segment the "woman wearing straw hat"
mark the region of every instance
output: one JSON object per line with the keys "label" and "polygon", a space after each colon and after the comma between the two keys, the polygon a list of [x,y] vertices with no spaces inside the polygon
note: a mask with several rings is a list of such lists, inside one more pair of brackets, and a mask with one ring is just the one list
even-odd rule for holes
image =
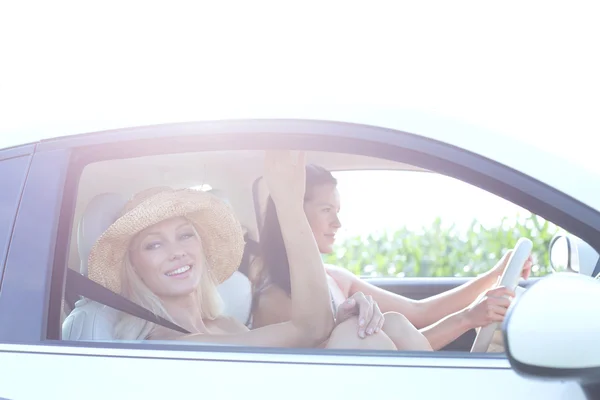
{"label": "woman wearing straw hat", "polygon": [[348,301],[338,314],[338,324],[335,328],[328,287],[319,252],[303,209],[305,182],[304,153],[296,159],[288,152],[269,152],[265,161],[265,177],[284,232],[283,236],[289,260],[292,289],[295,293],[290,321],[249,331],[241,322],[220,315],[220,300],[216,287],[236,270],[241,260],[244,244],[242,229],[228,205],[211,194],[188,189],[153,188],[137,194],[126,206],[121,217],[103,233],[92,249],[89,260],[89,274],[90,278],[191,332],[186,335],[123,313],[115,328],[115,336],[119,339],[182,339],[203,342],[285,347],[311,347],[319,345],[330,347],[358,347],[353,341],[362,341],[362,347],[384,348],[391,345],[383,339],[361,340],[354,329],[356,316],[366,317],[380,330],[384,319],[377,308],[358,294]]}

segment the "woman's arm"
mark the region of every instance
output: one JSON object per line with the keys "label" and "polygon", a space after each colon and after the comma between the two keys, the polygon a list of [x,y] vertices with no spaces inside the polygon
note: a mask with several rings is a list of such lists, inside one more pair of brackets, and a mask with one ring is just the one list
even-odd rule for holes
{"label": "woman's arm", "polygon": [[[328,272],[339,283],[340,287],[345,294],[350,294],[359,291],[372,296],[383,313],[392,311],[402,313],[427,338],[434,350],[439,350],[459,337],[464,333],[483,324],[481,319],[470,318],[469,310],[465,308],[472,303],[488,288],[484,286],[486,281],[480,278],[452,290],[424,300],[413,300],[377,287],[357,277],[348,271],[339,267],[327,266]],[[463,305],[462,309],[456,310],[459,305]]]}
{"label": "woman's arm", "polygon": [[[431,325],[445,317],[455,313],[470,305],[484,292],[492,287],[497,281],[505,268],[511,252],[507,252],[501,260],[491,270],[468,282],[456,288],[422,300],[414,300],[379,288],[358,277],[345,269],[328,265],[327,270],[336,281],[347,297],[359,291],[367,295],[371,295],[378,304],[383,313],[393,311],[404,314],[414,326],[420,329]],[[531,258],[529,258],[523,269],[523,276],[527,278],[531,269]]]}
{"label": "woman's arm", "polygon": [[421,330],[421,332],[428,340],[434,350],[438,350],[450,343],[469,330],[502,321],[510,304],[510,298],[515,297],[513,292],[504,287],[499,287],[488,291],[482,298],[482,301],[476,301],[469,307],[448,316],[428,327]]}
{"label": "woman's arm", "polygon": [[484,275],[454,289],[422,300],[413,300],[377,287],[361,279],[350,272],[336,267],[335,272],[329,274],[339,283],[341,288],[347,288],[347,296],[359,291],[372,296],[383,313],[392,311],[402,313],[418,329],[426,327],[453,313],[463,309],[474,301],[481,293],[490,288],[495,281],[490,275]]}
{"label": "woman's arm", "polygon": [[467,310],[461,310],[444,318],[432,325],[420,330],[420,331],[427,339],[434,350],[438,350],[455,340],[463,334],[474,327],[470,325],[465,315]]}
{"label": "woman's arm", "polygon": [[468,306],[472,303],[483,293],[494,285],[498,278],[489,272],[455,288],[431,297],[417,301],[416,305],[418,316],[417,318],[418,324],[417,328],[428,326],[445,317],[451,315]]}
{"label": "woman's arm", "polygon": [[273,152],[268,155],[265,176],[269,190],[275,206],[289,263],[291,290],[291,318],[289,322],[298,332],[300,337],[310,337],[313,344],[318,344],[328,338],[334,326],[334,318],[330,303],[330,296],[325,271],[316,242],[304,211],[305,180],[306,182],[305,153],[301,153],[297,160],[293,160],[290,152]]}
{"label": "woman's arm", "polygon": [[301,348],[312,348],[326,340],[329,334],[324,336],[323,340],[319,340],[317,336],[306,332],[296,326],[290,321],[266,326],[257,329],[249,330],[227,334],[195,334],[179,337],[178,340],[190,341],[206,343],[238,345],[243,346]]}
{"label": "woman's arm", "polygon": [[317,245],[303,209],[305,185],[305,169],[304,152],[295,160],[289,152],[267,152],[264,176],[275,205],[289,262],[291,287],[292,294],[290,320],[279,324],[266,326],[247,332],[216,336],[202,334],[188,335],[182,339],[219,343],[240,344],[252,346],[301,347],[312,347],[322,342],[328,338],[334,326],[334,319],[330,303],[330,297],[325,272]]}
{"label": "woman's arm", "polygon": [[[470,305],[482,294],[497,284],[505,269],[512,253],[512,249],[504,255],[492,269],[472,280],[460,286],[446,292],[419,301],[418,304],[425,316],[424,321],[425,325],[431,324]],[[523,266],[521,275],[525,280],[529,277],[533,263],[532,257],[530,255]],[[473,327],[479,327],[483,325],[476,325]]]}
{"label": "woman's arm", "polygon": [[361,292],[372,297],[383,313],[393,311],[403,314],[410,322],[418,328],[429,325],[422,323],[424,319],[419,308],[419,302],[377,287],[358,277],[346,269],[330,265],[325,266],[329,274],[336,282],[342,291],[344,296],[348,297],[357,292]]}

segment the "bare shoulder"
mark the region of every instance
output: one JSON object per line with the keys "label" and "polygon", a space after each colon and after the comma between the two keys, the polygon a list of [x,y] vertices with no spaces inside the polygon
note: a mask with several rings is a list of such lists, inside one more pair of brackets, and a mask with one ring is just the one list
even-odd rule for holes
{"label": "bare shoulder", "polygon": [[344,293],[348,293],[354,281],[356,281],[360,279],[346,269],[341,267],[329,264],[325,264],[325,268],[327,273],[330,277],[334,279],[340,288]]}
{"label": "bare shoulder", "polygon": [[258,299],[258,305],[253,314],[253,328],[289,321],[291,317],[291,299],[284,290],[275,285],[271,285],[262,291],[260,296]]}
{"label": "bare shoulder", "polygon": [[331,275],[336,275],[343,276],[348,278],[352,278],[356,276],[346,269],[332,264],[325,264],[325,268],[327,272]]}

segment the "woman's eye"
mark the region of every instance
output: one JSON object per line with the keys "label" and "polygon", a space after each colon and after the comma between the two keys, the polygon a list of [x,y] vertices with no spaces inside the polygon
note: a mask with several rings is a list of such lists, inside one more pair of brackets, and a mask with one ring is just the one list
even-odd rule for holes
{"label": "woman's eye", "polygon": [[190,232],[191,233],[186,233],[181,235],[181,239],[184,240],[191,238],[195,236],[194,234]]}
{"label": "woman's eye", "polygon": [[331,210],[331,208],[325,208],[324,207],[323,212],[329,213]]}
{"label": "woman's eye", "polygon": [[160,247],[160,242],[151,242],[153,243],[148,243],[145,247],[146,250],[154,250]]}

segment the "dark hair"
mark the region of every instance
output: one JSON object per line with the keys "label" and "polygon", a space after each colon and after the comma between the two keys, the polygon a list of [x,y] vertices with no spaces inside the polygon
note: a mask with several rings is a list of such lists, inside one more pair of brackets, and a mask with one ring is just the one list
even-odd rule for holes
{"label": "dark hair", "polygon": [[[269,197],[267,202],[264,223],[260,235],[259,250],[261,258],[263,262],[258,284],[256,287],[258,291],[264,288],[265,284],[269,283],[277,286],[284,290],[289,297],[291,294],[291,289],[289,263],[279,222],[273,200]],[[305,201],[309,200],[314,187],[326,184],[337,185],[337,181],[329,171],[322,167],[310,164],[306,168],[306,180]]]}
{"label": "dark hair", "polygon": [[259,254],[259,250],[258,243],[254,241],[254,240],[250,238],[248,232],[244,236],[245,245],[243,253],[238,270],[240,272],[250,278],[250,274],[251,258]]}

